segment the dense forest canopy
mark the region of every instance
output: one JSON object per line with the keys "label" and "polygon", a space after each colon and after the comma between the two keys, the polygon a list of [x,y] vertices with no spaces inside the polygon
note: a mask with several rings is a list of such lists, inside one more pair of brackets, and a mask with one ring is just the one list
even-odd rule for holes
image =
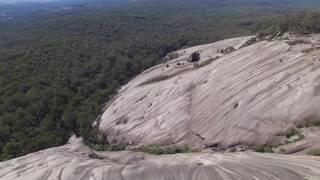
{"label": "dense forest canopy", "polygon": [[[280,7],[273,4],[267,4],[259,2],[248,5],[245,0],[235,4],[230,1],[217,1],[176,0],[172,1],[147,1],[126,3],[109,6],[80,6],[73,9],[54,11],[42,11],[34,12],[30,15],[0,22],[0,160],[5,160],[50,147],[64,144],[73,133],[88,139],[94,135],[91,126],[101,112],[103,105],[116,91],[120,86],[145,69],[161,62],[163,58],[167,53],[184,47],[217,41],[222,39],[252,34],[255,24],[264,18],[279,15],[285,11],[290,11],[291,6]],[[304,7],[315,5],[314,1],[306,1]]]}
{"label": "dense forest canopy", "polygon": [[320,11],[310,10],[308,11],[303,11],[296,13],[289,14],[276,16],[276,17],[267,18],[259,22],[256,26],[256,30],[260,36],[273,35],[279,33],[277,34],[282,34],[286,32],[288,32],[303,35],[315,33],[319,33],[320,31]]}

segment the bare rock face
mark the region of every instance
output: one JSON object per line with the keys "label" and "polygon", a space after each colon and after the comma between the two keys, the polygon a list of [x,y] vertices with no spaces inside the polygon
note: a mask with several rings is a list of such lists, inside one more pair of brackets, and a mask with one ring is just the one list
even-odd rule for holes
{"label": "bare rock face", "polygon": [[[320,35],[314,35],[306,37],[296,37],[292,36],[269,41],[260,41],[248,46],[244,46],[251,37],[243,37],[226,40],[211,44],[198,46],[171,53],[172,57],[178,57],[165,63],[151,68],[139,75],[120,89],[117,97],[107,107],[100,120],[99,128],[107,137],[110,142],[119,142],[137,145],[152,144],[189,144],[197,146],[208,145],[206,146],[217,145],[224,147],[228,147],[240,144],[252,145],[259,144],[276,144],[282,141],[287,131],[309,118],[319,116],[320,92]],[[200,61],[194,63],[187,60],[193,52],[198,52],[200,56]]]}
{"label": "bare rock face", "polygon": [[0,163],[0,180],[143,180],[213,180],[297,180],[318,180],[320,176],[320,158],[271,154],[245,153],[223,154],[219,153],[215,154],[200,153],[165,155],[157,156],[131,152],[95,152],[95,156],[92,156],[92,151],[88,148],[82,145],[80,141],[72,144],[68,144],[64,146],[53,148],[30,154],[26,156]]}

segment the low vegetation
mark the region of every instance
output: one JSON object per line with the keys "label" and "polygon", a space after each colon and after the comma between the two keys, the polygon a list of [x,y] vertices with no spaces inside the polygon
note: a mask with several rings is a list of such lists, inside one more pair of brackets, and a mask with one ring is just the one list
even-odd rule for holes
{"label": "low vegetation", "polygon": [[307,152],[308,155],[319,156],[320,156],[320,149],[319,148],[317,149],[312,149]]}
{"label": "low vegetation", "polygon": [[259,40],[255,37],[253,37],[251,38],[244,43],[240,48],[243,48],[249,46],[258,42]]}
{"label": "low vegetation", "polygon": [[86,139],[85,142],[88,146],[94,150],[99,151],[121,151],[125,150],[137,152],[142,152],[155,155],[168,154],[185,153],[198,152],[199,150],[195,148],[193,148],[187,145],[152,145],[136,147],[133,147],[127,144],[116,143],[112,144],[106,143],[107,142],[105,138],[101,135],[95,136],[100,133],[93,133],[91,137]]}
{"label": "low vegetation", "polygon": [[227,47],[227,48],[216,51],[219,53],[225,54],[223,55],[229,54],[234,51],[237,50],[233,47]]}
{"label": "low vegetation", "polygon": [[294,128],[292,129],[286,133],[286,138],[283,144],[281,145],[283,145],[296,142],[301,140],[305,138],[305,136],[296,128]]}
{"label": "low vegetation", "polygon": [[313,47],[315,48],[310,48],[302,50],[302,52],[308,54],[318,50],[320,50],[320,47]]}
{"label": "low vegetation", "polygon": [[267,145],[257,145],[259,146],[255,146],[253,149],[254,151],[262,153],[273,153],[273,146]]}
{"label": "low vegetation", "polygon": [[290,130],[286,133],[286,138],[290,138],[290,137],[294,136],[299,133],[297,129],[295,128],[294,128]]}
{"label": "low vegetation", "polygon": [[169,53],[165,58],[165,61],[167,61],[175,59],[179,57],[179,54],[175,52],[173,52]]}
{"label": "low vegetation", "polygon": [[132,151],[141,152],[143,152],[156,155],[168,154],[185,153],[197,152],[200,150],[189,147],[191,146],[185,145],[162,145],[164,146],[156,145],[151,145],[149,146],[143,146],[136,148],[132,149]]}
{"label": "low vegetation", "polygon": [[303,122],[298,125],[297,124],[297,128],[301,128],[314,127],[320,127],[320,117],[312,117],[305,119]]}
{"label": "low vegetation", "polygon": [[285,150],[280,147],[283,145],[284,145],[296,142],[301,140],[306,137],[304,137],[304,136],[298,129],[294,128],[283,134],[280,136],[285,136],[285,141],[277,145],[269,145],[267,144],[263,145],[259,145],[252,148],[254,151],[262,153],[285,153]]}
{"label": "low vegetation", "polygon": [[112,143],[114,144],[107,143],[106,137],[103,134],[99,133],[97,128],[92,128],[89,135],[84,139],[84,143],[94,150],[99,151],[121,151],[126,149],[128,145],[127,144],[119,143]]}

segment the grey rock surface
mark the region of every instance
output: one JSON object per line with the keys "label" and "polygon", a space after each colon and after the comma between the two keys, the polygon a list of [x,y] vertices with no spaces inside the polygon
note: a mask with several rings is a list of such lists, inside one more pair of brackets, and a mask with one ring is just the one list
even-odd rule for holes
{"label": "grey rock surface", "polygon": [[[177,58],[146,70],[120,89],[117,97],[107,107],[100,120],[99,128],[108,138],[109,142],[119,142],[137,145],[154,144],[191,144],[196,146],[211,145],[218,145],[224,147],[228,147],[240,144],[252,145],[263,144],[277,144],[282,141],[284,136],[288,131],[308,118],[319,115],[320,93],[320,36],[315,34],[310,36],[300,37],[291,36],[269,41],[261,41],[246,47],[242,46],[252,37],[243,37],[226,40],[211,44],[198,46],[178,51],[173,53]],[[192,52],[199,52],[201,57],[200,62],[192,63],[187,61]]]}
{"label": "grey rock surface", "polygon": [[214,154],[204,153],[179,154],[158,156],[132,152],[95,152],[99,158],[93,159],[89,157],[93,152],[80,142],[75,142],[64,146],[53,148],[30,154],[26,156],[0,163],[0,180],[214,180],[299,180],[319,180],[320,174],[320,158],[303,156],[297,156],[270,154],[262,154],[250,152],[240,153],[218,153]]}

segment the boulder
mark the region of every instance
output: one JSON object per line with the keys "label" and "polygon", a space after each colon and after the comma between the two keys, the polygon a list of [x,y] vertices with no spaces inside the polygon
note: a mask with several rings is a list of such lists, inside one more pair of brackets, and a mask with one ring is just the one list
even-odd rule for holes
{"label": "boulder", "polygon": [[[160,144],[187,144],[200,147],[204,145],[216,144],[220,147],[226,148],[238,145],[261,145],[265,144],[274,145],[281,143],[287,132],[298,124],[302,123],[309,117],[319,116],[320,92],[320,50],[320,35],[298,37],[292,36],[288,38],[267,41],[263,40],[244,47],[253,37],[242,37],[225,40],[211,44],[203,45],[177,51],[178,57],[168,62],[169,68],[162,64],[151,68],[142,73],[120,89],[116,98],[108,106],[102,115],[99,124],[100,131],[105,134],[110,142],[122,142],[137,145]],[[194,68],[193,63],[185,61],[195,52],[199,52],[201,56],[200,64],[205,64],[200,68]],[[227,49],[232,46],[234,50],[226,54],[218,53],[218,49]],[[125,116],[126,123],[118,123],[118,119]],[[178,66],[177,62],[185,62],[183,66]],[[211,58],[217,58],[207,63]]]}

